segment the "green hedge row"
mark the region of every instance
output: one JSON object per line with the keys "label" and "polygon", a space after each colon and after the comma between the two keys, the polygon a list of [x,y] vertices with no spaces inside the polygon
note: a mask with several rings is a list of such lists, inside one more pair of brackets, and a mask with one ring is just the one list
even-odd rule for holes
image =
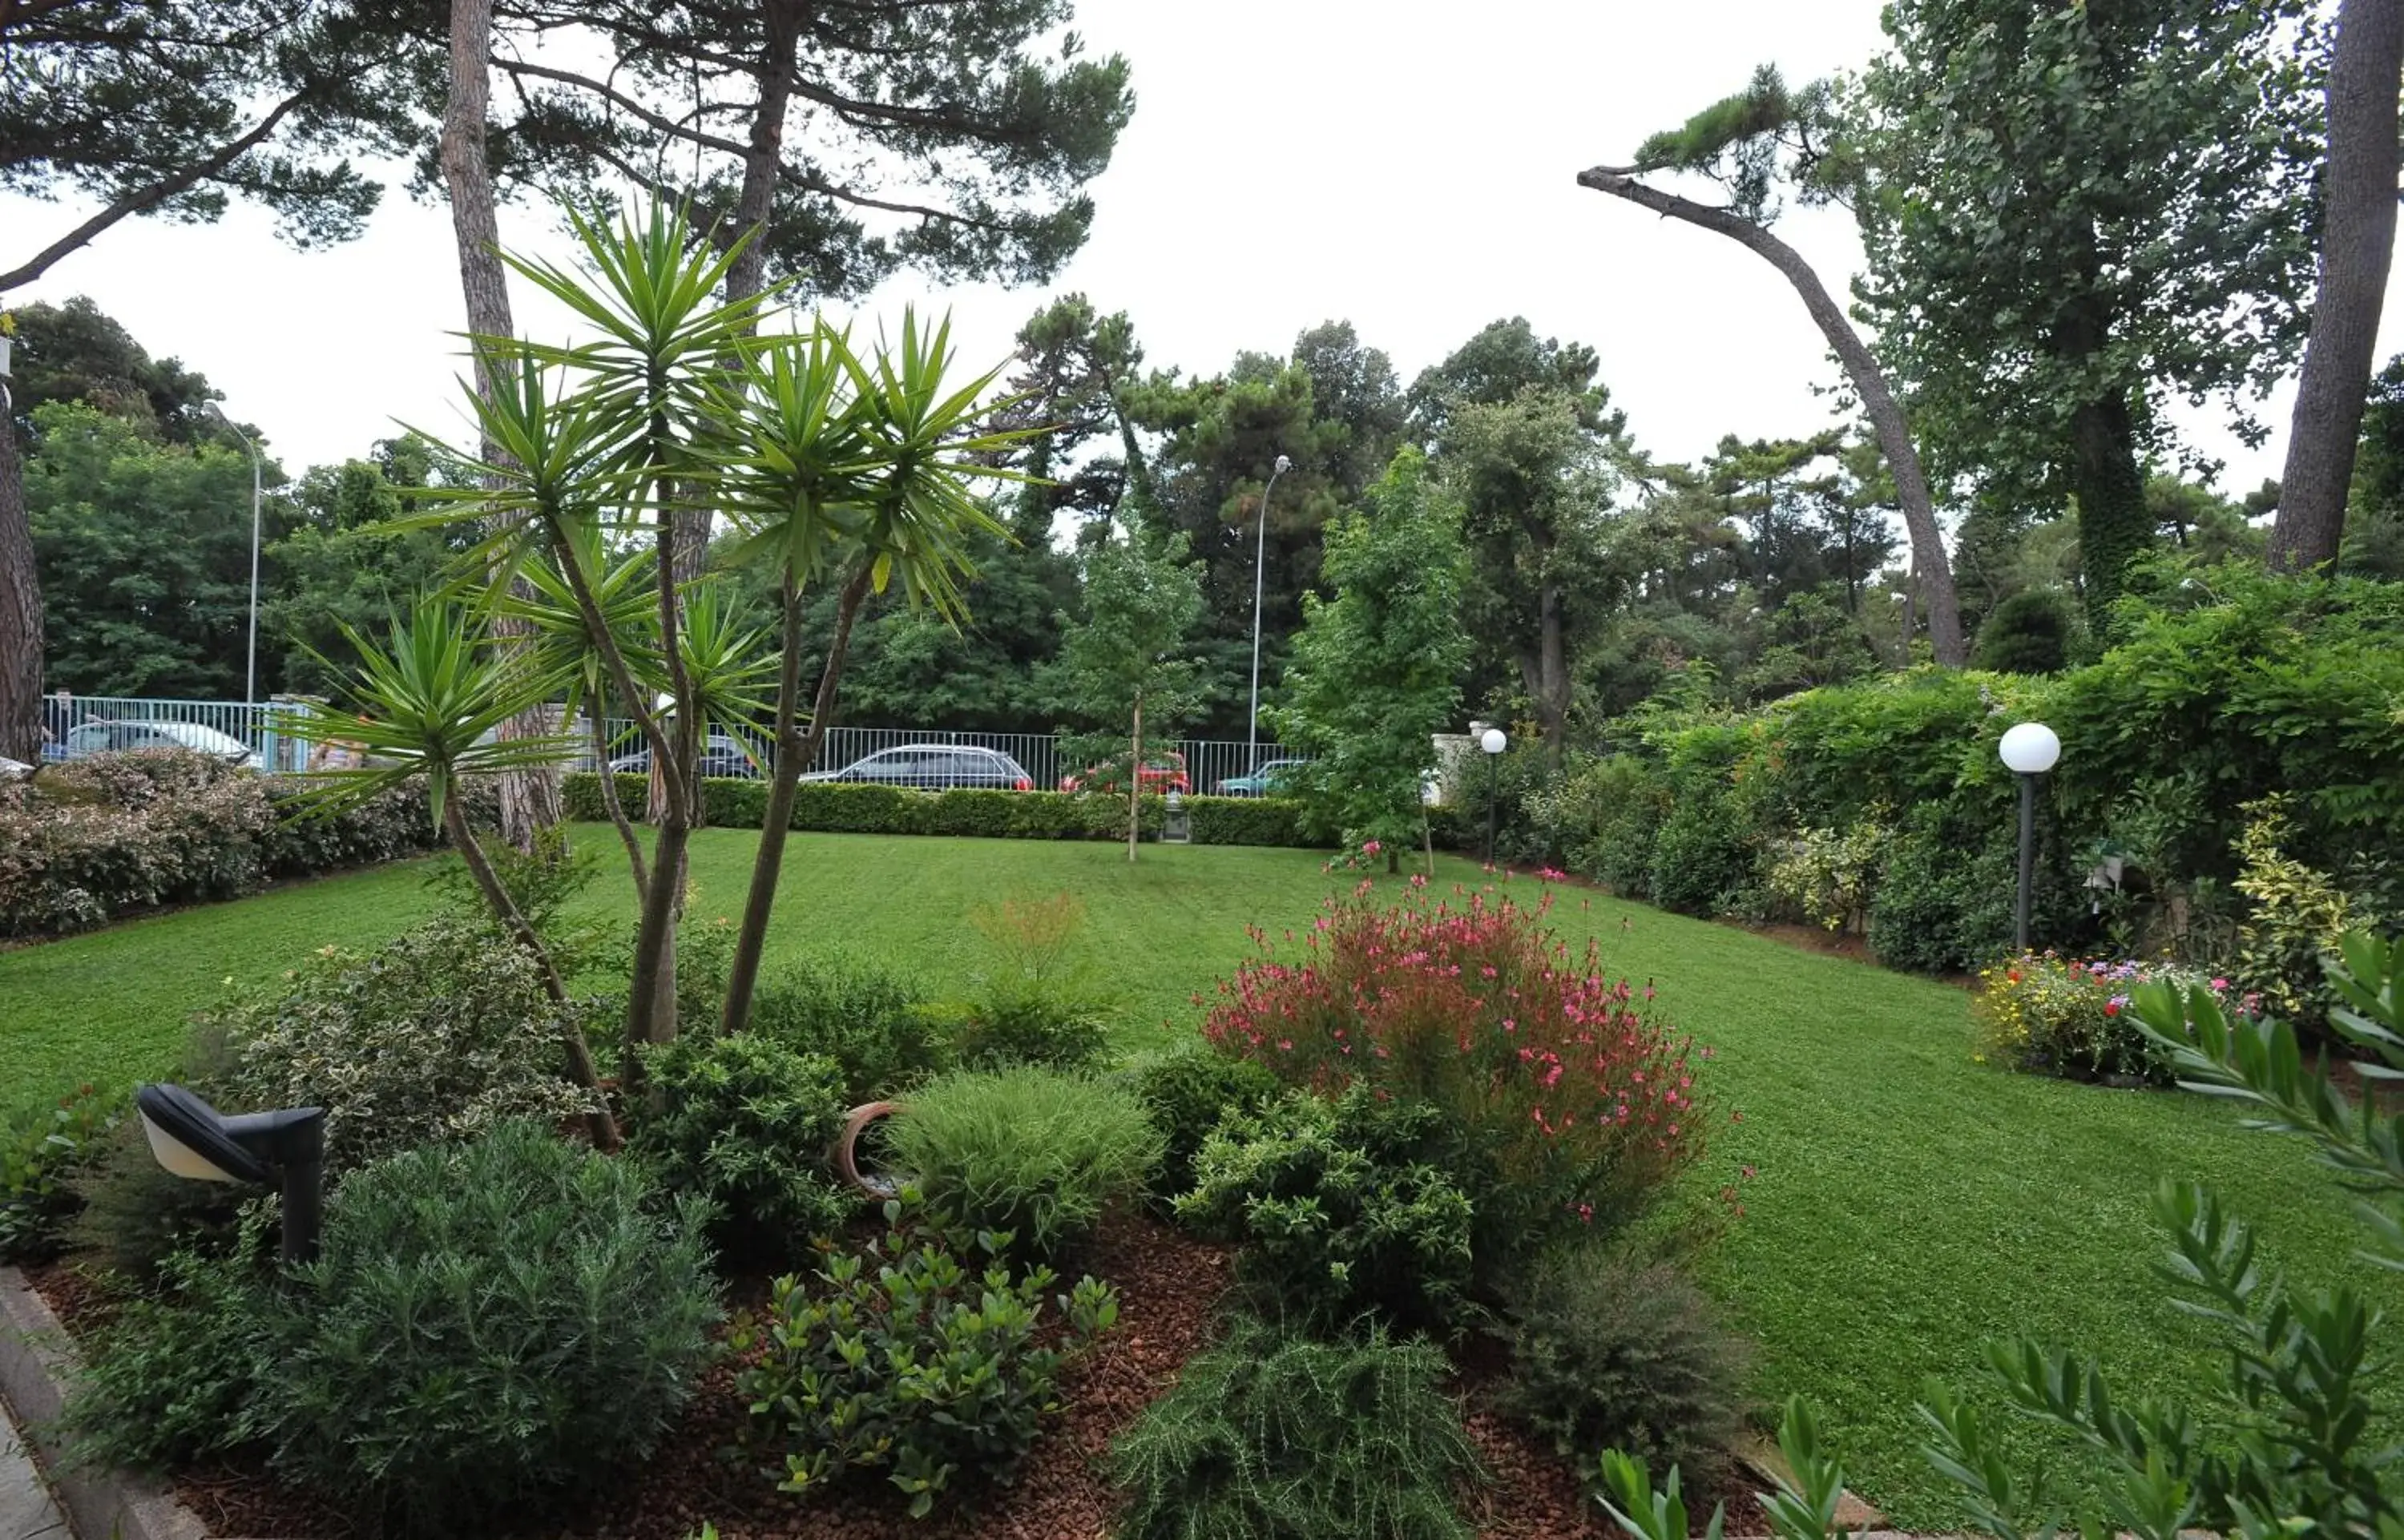
{"label": "green hedge row", "polygon": [[[2281,791],[2294,799],[2290,854],[2361,895],[2404,889],[2404,583],[2271,576],[2234,566],[2123,600],[2117,642],[2090,663],[2048,677],[1928,668],[1810,691],[1750,710],[1656,706],[1614,723],[1603,755],[1573,755],[1560,772],[1516,747],[1497,769],[1505,858],[1556,862],[1632,896],[1691,914],[1833,923],[1849,908],[1882,961],[1934,973],[1975,969],[2011,945],[2018,785],[1996,753],[2002,732],[2020,721],[2049,723],[2063,748],[2040,796],[2034,930],[2038,945],[2211,955],[2251,913],[2235,845],[2256,800]],[[1809,832],[1858,833],[1869,853],[1862,870],[1816,883],[1805,853]],[[1795,886],[1838,888],[1849,889],[1815,913],[1796,905]],[[2121,863],[2119,890],[2089,889],[2089,871],[2108,856]],[[1471,819],[1484,819],[1485,777],[1470,779]]]}
{"label": "green hedge row", "polygon": [[[929,792],[874,785],[815,782],[797,786],[790,827],[817,832],[1050,839],[1125,839],[1127,805],[1121,798],[1053,792],[964,789]],[[1197,796],[1184,799],[1195,844],[1309,847],[1300,833],[1299,805],[1291,800]],[[707,823],[715,827],[759,828],[763,822],[769,787],[756,779],[708,777],[704,782]],[[566,777],[566,805],[571,818],[588,820],[606,819],[601,779],[594,773],[575,773]],[[616,777],[622,807],[637,818],[647,796],[645,777],[622,775]],[[1141,832],[1146,838],[1157,838],[1167,818],[1164,799],[1148,795],[1140,801]]]}

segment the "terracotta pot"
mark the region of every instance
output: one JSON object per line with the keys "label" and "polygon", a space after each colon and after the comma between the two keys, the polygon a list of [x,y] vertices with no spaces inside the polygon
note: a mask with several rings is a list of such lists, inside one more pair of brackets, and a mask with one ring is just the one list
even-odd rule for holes
{"label": "terracotta pot", "polygon": [[859,1137],[870,1125],[901,1110],[899,1102],[876,1101],[858,1106],[849,1113],[831,1157],[836,1170],[842,1179],[868,1197],[880,1202],[897,1197],[901,1185],[890,1178],[876,1172],[862,1173],[858,1168],[856,1152]]}

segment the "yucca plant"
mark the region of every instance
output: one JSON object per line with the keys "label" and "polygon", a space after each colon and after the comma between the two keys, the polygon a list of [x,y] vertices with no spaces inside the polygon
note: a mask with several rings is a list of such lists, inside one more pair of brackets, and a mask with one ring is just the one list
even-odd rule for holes
{"label": "yucca plant", "polygon": [[[525,648],[496,655],[467,613],[454,604],[431,597],[419,599],[407,615],[395,618],[384,641],[344,625],[343,634],[360,661],[347,672],[319,655],[318,661],[343,676],[352,710],[289,720],[283,730],[334,735],[358,746],[366,762],[359,767],[315,772],[303,796],[303,816],[325,815],[364,803],[404,782],[423,777],[431,817],[448,836],[494,917],[536,962],[551,999],[565,1004],[568,992],[547,946],[503,886],[465,815],[459,791],[462,778],[556,763],[573,745],[565,735],[501,737],[500,725],[552,698],[560,678]],[[564,1014],[562,1035],[571,1079],[583,1087],[599,1089],[594,1060],[572,1015]],[[605,1107],[592,1115],[592,1137],[604,1148],[616,1143],[616,1126]]]}
{"label": "yucca plant", "polygon": [[[739,1031],[746,1024],[776,891],[796,781],[816,752],[833,706],[857,614],[868,595],[898,582],[909,599],[955,623],[965,613],[961,586],[973,575],[970,540],[1002,528],[967,491],[971,478],[1013,479],[989,458],[1035,430],[993,431],[983,426],[1002,403],[985,402],[999,369],[957,387],[945,385],[954,358],[948,319],[929,329],[905,309],[899,345],[883,344],[863,361],[844,334],[820,322],[807,334],[757,354],[748,371],[742,456],[728,467],[728,505],[744,533],[731,558],[776,564],[785,642],[776,692],[776,756],[760,847],[729,977],[721,1028]],[[799,655],[804,590],[821,577],[840,581],[834,627],[803,735]]]}
{"label": "yucca plant", "polygon": [[610,554],[598,525],[585,524],[569,531],[576,549],[569,562],[548,553],[521,567],[522,592],[502,592],[498,609],[523,623],[530,636],[535,666],[554,669],[565,681],[565,710],[571,721],[580,709],[588,718],[588,746],[601,777],[602,799],[626,854],[638,903],[648,883],[645,851],[624,811],[608,769],[612,748],[606,724],[611,687],[608,665],[587,625],[574,589],[574,574],[583,574],[605,625],[638,679],[649,684],[662,677],[648,637],[653,614],[652,568],[647,554]]}

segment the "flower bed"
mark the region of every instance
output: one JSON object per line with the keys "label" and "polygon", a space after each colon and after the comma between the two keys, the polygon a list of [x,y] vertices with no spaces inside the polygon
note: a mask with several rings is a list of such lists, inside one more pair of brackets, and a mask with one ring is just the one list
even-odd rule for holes
{"label": "flower bed", "polygon": [[[2229,981],[2188,967],[2137,959],[2069,959],[2048,952],[2026,954],[1980,971],[1974,1014],[1978,1032],[1977,1060],[2020,1071],[2124,1085],[2169,1085],[2173,1079],[2166,1054],[2140,1029],[2131,1007],[2133,991],[2148,983],[2165,982],[2183,991],[2201,986],[2226,996]],[[2250,1013],[2251,999],[2236,1002]]]}

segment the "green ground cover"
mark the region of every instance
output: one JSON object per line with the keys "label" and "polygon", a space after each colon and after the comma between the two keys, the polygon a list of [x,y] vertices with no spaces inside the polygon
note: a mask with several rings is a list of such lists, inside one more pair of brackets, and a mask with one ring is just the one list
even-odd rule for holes
{"label": "green ground cover", "polygon": [[[1920,1457],[1911,1401],[1926,1377],[1971,1382],[1983,1338],[2020,1329],[2095,1351],[2124,1393],[2186,1397],[2214,1376],[2220,1358],[2204,1328],[2158,1302],[2146,1197],[2163,1175],[2203,1177],[2262,1228],[2268,1259],[2304,1280],[2350,1275],[2389,1310],[2404,1304],[2404,1283],[2346,1261],[2357,1236],[2344,1198],[2296,1144],[2240,1130],[2227,1107],[2177,1094],[2120,1092],[2003,1074],[1970,1063],[1967,998],[1958,989],[1573,890],[1555,917],[1572,941],[1597,934],[1612,969],[1659,984],[1662,1006],[1714,1053],[1708,1070],[1721,1127],[1692,1201],[1708,1209],[1722,1183],[1737,1185],[1743,1210],[1699,1264],[1705,1279],[1762,1348],[1756,1381],[1765,1398],[1807,1393],[1839,1433],[1856,1487],[1905,1526],[1938,1527],[1957,1512]],[[916,974],[937,992],[968,985],[985,952],[966,916],[977,903],[1074,890],[1088,908],[1081,947],[1121,994],[1120,1043],[1135,1052],[1193,1029],[1190,1000],[1247,952],[1246,925],[1301,925],[1336,883],[1304,851],[1222,847],[1150,848],[1135,867],[1110,845],[802,834],[792,841],[770,959],[846,949]],[[36,1093],[79,1077],[121,1082],[172,1066],[185,1015],[237,985],[260,986],[319,945],[373,944],[436,903],[415,861],[0,954],[0,1060],[8,1087]],[[712,830],[696,841],[693,877],[704,917],[739,907],[753,834]],[[622,884],[606,874],[582,901],[595,916],[626,909]],[[1468,863],[1447,862],[1445,882],[1476,880]],[[2031,1461],[2054,1447],[2024,1435]]]}

